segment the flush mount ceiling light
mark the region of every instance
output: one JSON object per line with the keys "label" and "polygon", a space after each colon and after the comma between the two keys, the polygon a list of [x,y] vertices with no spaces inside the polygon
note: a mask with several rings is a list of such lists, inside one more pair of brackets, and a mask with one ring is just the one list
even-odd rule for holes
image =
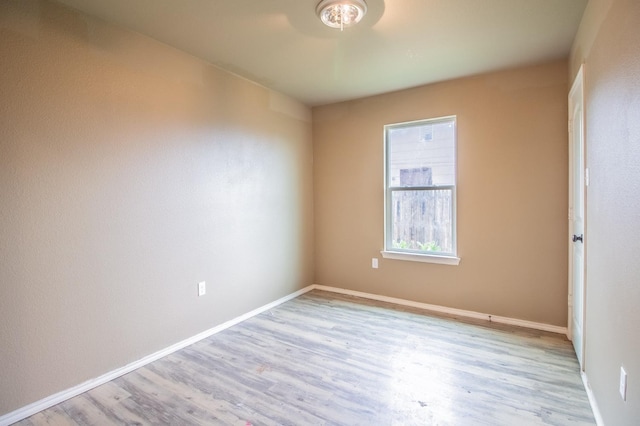
{"label": "flush mount ceiling light", "polygon": [[316,13],[324,24],[330,27],[342,30],[347,27],[357,24],[363,18],[367,11],[367,6],[364,0],[321,0],[316,7]]}

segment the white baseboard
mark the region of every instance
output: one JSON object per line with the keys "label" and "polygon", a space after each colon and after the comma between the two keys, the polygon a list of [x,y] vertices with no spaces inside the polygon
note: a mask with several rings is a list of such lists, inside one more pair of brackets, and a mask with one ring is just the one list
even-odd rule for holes
{"label": "white baseboard", "polygon": [[310,286],[314,289],[349,295],[374,300],[412,307],[429,311],[453,315],[461,317],[477,319],[534,329],[567,335],[567,327],[558,326],[506,317],[472,311],[464,310],[437,305],[428,304],[409,300],[390,297],[327,286],[314,284],[316,285]]}
{"label": "white baseboard", "polygon": [[[0,417],[0,426],[7,426],[110,381],[206,338],[310,291],[315,289],[397,304],[435,312],[502,323],[563,334],[567,334],[567,328],[511,318],[423,303],[402,299],[327,286],[314,284],[304,288],[263,306],[168,347],[122,367],[68,389],[47,397],[21,408]],[[597,410],[592,395],[585,382],[590,401],[594,410],[594,416]],[[601,420],[597,425],[602,425]],[[598,413],[596,419],[600,418]]]}
{"label": "white baseboard", "polygon": [[587,374],[583,371],[581,371],[581,376],[589,401],[597,426],[604,426],[604,422],[601,415],[592,390],[588,380]]}
{"label": "white baseboard", "polygon": [[259,314],[312,290],[315,286],[311,285],[251,311],[191,337],[122,367],[68,389],[47,397],[11,412],[0,417],[0,426],[7,426],[12,424],[78,395],[110,381],[177,351],[222,331]]}

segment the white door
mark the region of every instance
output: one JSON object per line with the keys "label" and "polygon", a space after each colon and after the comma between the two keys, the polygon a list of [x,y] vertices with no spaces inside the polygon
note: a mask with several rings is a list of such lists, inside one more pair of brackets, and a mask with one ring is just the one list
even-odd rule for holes
{"label": "white door", "polygon": [[581,369],[584,369],[584,345],[585,291],[585,252],[584,248],[585,238],[585,162],[583,88],[583,68],[581,67],[576,78],[569,95],[569,121],[570,145],[569,228],[570,232],[569,267],[569,336],[572,341]]}

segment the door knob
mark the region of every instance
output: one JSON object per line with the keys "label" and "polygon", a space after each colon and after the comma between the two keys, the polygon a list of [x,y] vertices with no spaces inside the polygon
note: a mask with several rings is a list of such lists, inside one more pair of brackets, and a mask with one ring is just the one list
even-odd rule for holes
{"label": "door knob", "polygon": [[583,242],[583,234],[578,235],[580,236],[574,234],[572,238],[573,243],[578,241]]}

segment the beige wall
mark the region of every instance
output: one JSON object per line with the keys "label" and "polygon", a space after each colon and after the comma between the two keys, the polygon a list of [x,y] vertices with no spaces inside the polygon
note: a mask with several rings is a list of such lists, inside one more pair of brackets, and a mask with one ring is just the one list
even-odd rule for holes
{"label": "beige wall", "polygon": [[[577,73],[580,63],[585,62],[585,91],[587,166],[590,170],[591,182],[587,192],[587,228],[586,247],[587,251],[586,332],[585,370],[599,409],[606,425],[637,425],[640,420],[640,261],[640,143],[640,12],[640,3],[636,0],[590,0],[573,48],[571,78]],[[618,392],[620,366],[625,368],[628,374],[627,402],[623,402]]]}
{"label": "beige wall", "polygon": [[[313,109],[316,283],[450,307],[562,326],[567,324],[567,62],[552,63],[457,80]],[[453,266],[381,259],[379,269],[371,269],[371,257],[379,257],[383,244],[383,126],[387,124],[457,114],[458,136],[458,248],[461,264]]]}
{"label": "beige wall", "polygon": [[[288,294],[313,282],[313,244],[311,112],[300,104],[149,39],[46,2],[34,0],[8,0],[0,3],[0,415],[98,376]],[[209,294],[197,298],[197,282],[206,280]]]}

